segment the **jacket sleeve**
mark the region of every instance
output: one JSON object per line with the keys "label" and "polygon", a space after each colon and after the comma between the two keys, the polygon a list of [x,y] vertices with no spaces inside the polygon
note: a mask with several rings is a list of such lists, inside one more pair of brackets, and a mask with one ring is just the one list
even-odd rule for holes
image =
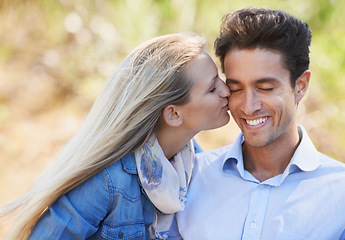
{"label": "jacket sleeve", "polygon": [[61,239],[65,240],[74,239],[85,239],[96,233],[99,227],[99,223],[104,219],[107,214],[110,200],[108,186],[101,172],[99,173],[59,198],[41,217],[36,224],[29,238],[30,239]]}

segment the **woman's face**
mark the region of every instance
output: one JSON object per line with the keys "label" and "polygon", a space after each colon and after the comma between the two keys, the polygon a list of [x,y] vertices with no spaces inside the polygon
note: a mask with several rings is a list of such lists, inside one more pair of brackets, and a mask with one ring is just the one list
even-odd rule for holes
{"label": "woman's face", "polygon": [[215,64],[207,52],[203,51],[200,55],[186,66],[186,70],[188,75],[193,82],[193,86],[190,94],[188,103],[178,107],[182,111],[183,123],[184,127],[188,130],[195,131],[195,133],[204,130],[209,130],[223,126],[229,122],[230,118],[228,111],[228,98],[230,95],[230,91],[227,85],[218,77],[218,70]]}

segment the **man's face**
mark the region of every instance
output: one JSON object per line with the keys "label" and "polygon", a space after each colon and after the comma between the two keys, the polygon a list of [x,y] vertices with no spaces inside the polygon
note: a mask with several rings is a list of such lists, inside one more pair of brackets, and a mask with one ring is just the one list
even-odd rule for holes
{"label": "man's face", "polygon": [[231,92],[229,99],[229,108],[234,119],[240,128],[245,138],[245,143],[253,147],[263,147],[273,143],[286,144],[291,143],[296,135],[297,128],[296,117],[296,100],[295,92],[290,83],[290,74],[288,70],[283,67],[281,54],[275,51],[267,50],[259,48],[253,49],[234,50],[227,53],[224,60],[225,75],[227,80],[227,84],[230,88]]}

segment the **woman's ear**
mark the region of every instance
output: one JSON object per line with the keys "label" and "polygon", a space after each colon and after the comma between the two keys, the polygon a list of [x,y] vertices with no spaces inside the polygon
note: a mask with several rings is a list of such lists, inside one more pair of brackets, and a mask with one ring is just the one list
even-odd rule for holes
{"label": "woman's ear", "polygon": [[182,116],[176,105],[170,104],[163,109],[163,116],[164,120],[168,126],[175,127],[176,127],[180,126],[183,122]]}
{"label": "woman's ear", "polygon": [[309,70],[306,70],[296,81],[294,92],[295,98],[295,103],[298,104],[302,99],[303,98],[307,91],[310,79],[311,73]]}

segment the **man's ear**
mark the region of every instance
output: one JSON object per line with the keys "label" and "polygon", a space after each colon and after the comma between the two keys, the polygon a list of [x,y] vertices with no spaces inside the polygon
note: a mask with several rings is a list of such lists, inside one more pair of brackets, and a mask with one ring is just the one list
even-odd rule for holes
{"label": "man's ear", "polygon": [[295,98],[295,103],[298,104],[302,99],[306,93],[308,88],[311,74],[312,73],[308,70],[306,70],[296,81],[294,92]]}
{"label": "man's ear", "polygon": [[182,116],[180,111],[179,110],[176,105],[170,104],[163,109],[163,116],[164,120],[168,126],[175,127],[176,127],[180,126],[183,122]]}

